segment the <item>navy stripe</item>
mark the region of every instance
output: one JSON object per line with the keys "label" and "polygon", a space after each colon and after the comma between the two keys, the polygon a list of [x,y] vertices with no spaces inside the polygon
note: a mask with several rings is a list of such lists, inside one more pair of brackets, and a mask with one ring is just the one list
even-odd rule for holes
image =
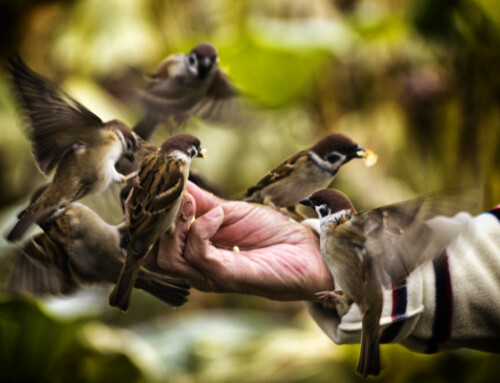
{"label": "navy stripe", "polygon": [[380,339],[380,343],[389,343],[393,341],[400,332],[404,325],[407,317],[408,292],[406,284],[406,280],[404,280],[399,286],[393,285],[392,292],[392,312],[391,316],[392,322],[382,333]]}
{"label": "navy stripe", "polygon": [[396,312],[392,314],[394,315],[399,315],[406,314],[408,299],[406,280],[403,280],[399,287],[396,287],[397,294],[396,305]]}
{"label": "navy stripe", "polygon": [[380,338],[380,343],[389,343],[393,341],[399,333],[403,327],[406,321],[402,320],[400,321],[394,322],[389,325],[383,332]]}
{"label": "navy stripe", "polygon": [[432,332],[432,337],[428,341],[426,353],[434,353],[438,351],[438,345],[444,342],[450,337],[451,333],[453,306],[453,294],[451,278],[449,271],[448,255],[445,249],[443,256],[436,258],[433,262],[435,277],[435,287],[436,291],[435,302],[435,313]]}

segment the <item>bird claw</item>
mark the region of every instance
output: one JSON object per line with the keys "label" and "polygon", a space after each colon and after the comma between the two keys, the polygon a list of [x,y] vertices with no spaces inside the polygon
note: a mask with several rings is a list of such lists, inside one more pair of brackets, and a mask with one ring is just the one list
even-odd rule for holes
{"label": "bird claw", "polygon": [[318,302],[323,304],[326,307],[331,308],[335,308],[336,305],[341,303],[343,299],[343,293],[340,289],[335,291],[325,291],[316,293],[315,295]]}
{"label": "bird claw", "polygon": [[332,291],[327,291],[319,292],[315,294],[317,302],[321,304],[326,308],[332,309],[336,309],[339,315],[342,316],[346,314],[349,311],[350,305],[347,301],[342,290],[336,290]]}
{"label": "bird claw", "polygon": [[133,187],[136,186],[137,182],[136,177],[138,176],[139,172],[140,171],[135,171],[125,176],[122,175],[121,180],[124,183],[128,185]]}

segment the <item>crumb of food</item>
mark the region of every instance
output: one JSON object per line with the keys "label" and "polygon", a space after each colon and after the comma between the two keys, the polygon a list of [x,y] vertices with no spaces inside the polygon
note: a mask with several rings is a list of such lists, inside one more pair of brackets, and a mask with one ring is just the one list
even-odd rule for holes
{"label": "crumb of food", "polygon": [[374,152],[370,150],[366,150],[364,158],[365,165],[369,167],[374,165],[377,161],[378,159],[378,155],[374,153]]}
{"label": "crumb of food", "polygon": [[187,228],[186,232],[187,232],[189,231],[191,226],[195,221],[195,217],[193,216]]}

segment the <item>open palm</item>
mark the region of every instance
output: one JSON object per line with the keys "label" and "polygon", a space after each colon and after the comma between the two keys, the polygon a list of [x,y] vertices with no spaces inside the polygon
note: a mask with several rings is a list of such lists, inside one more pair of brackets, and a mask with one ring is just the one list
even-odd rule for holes
{"label": "open palm", "polygon": [[[161,239],[156,262],[159,267],[170,274],[188,279],[195,288],[203,291],[244,293],[262,296],[277,300],[313,300],[316,292],[333,289],[333,280],[324,263],[321,256],[318,237],[311,229],[292,220],[275,210],[242,202],[222,200],[200,189],[193,184],[188,184],[189,193],[185,199],[182,212],[182,218],[178,222],[174,237],[165,236]],[[186,234],[186,229],[194,214],[197,218]]]}

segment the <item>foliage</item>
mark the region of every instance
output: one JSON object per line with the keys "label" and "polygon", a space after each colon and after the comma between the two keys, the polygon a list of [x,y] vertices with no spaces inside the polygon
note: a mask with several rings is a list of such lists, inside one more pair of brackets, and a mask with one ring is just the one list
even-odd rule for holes
{"label": "foliage", "polygon": [[152,381],[143,363],[138,363],[131,354],[135,338],[122,330],[115,330],[88,320],[77,320],[64,322],[52,318],[41,310],[34,302],[24,300],[0,301],[0,336],[2,340],[0,350],[0,364],[2,371],[2,380],[12,382],[105,382],[114,381],[141,382]]}

